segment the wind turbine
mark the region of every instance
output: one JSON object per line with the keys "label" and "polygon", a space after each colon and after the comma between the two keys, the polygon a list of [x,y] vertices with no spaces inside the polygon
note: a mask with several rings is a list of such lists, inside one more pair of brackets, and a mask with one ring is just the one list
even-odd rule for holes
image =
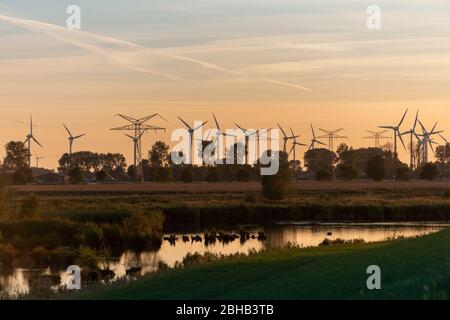
{"label": "wind turbine", "polygon": [[337,135],[337,134],[345,129],[341,128],[336,130],[325,130],[320,128],[318,129],[326,134],[317,138],[328,138],[329,142],[328,146],[330,151],[334,151],[334,140],[337,139],[345,139],[349,137]]}
{"label": "wind turbine", "polygon": [[217,145],[216,143],[217,151],[217,163],[219,163],[221,159],[219,158],[223,155],[220,148],[220,139],[222,136],[225,137],[229,136],[230,137],[234,137],[234,135],[228,134],[226,132],[222,132],[220,128],[220,126],[216,117],[214,113],[212,114],[215,122],[217,131],[216,134],[216,139]]}
{"label": "wind turbine", "polygon": [[189,148],[190,156],[190,165],[193,165],[193,152],[194,136],[194,132],[198,130],[208,123],[208,121],[203,122],[203,123],[195,128],[191,128],[189,124],[184,120],[180,117],[177,118],[186,126],[186,127],[190,137],[190,144]]}
{"label": "wind turbine", "polygon": [[308,145],[298,142],[296,139],[298,136],[295,135],[292,128],[290,128],[292,135],[294,141],[293,142],[292,147],[289,153],[289,155],[293,152],[293,163],[294,173],[296,170],[296,147],[299,146],[305,146],[307,147]]}
{"label": "wind turbine", "polygon": [[138,156],[139,144],[143,135],[145,134],[145,131],[142,131],[137,137],[127,134],[123,134],[131,139],[132,139],[134,148],[134,167],[136,171],[137,169],[138,163]]}
{"label": "wind turbine", "polygon": [[416,137],[420,142],[420,139],[415,131],[417,126],[418,120],[419,111],[417,111],[413,127],[411,130],[401,133],[401,135],[400,136],[408,134],[410,135],[410,167],[412,171],[414,168],[414,164],[415,160],[414,157],[414,153],[413,138]]}
{"label": "wind turbine", "polygon": [[31,148],[31,142],[33,141],[42,148],[44,148],[34,136],[33,133],[33,124],[32,115],[30,115],[30,131],[28,135],[27,134],[26,139],[24,143],[28,144],[29,156],[29,165],[31,168],[31,159],[32,155]]}
{"label": "wind turbine", "polygon": [[35,154],[36,164],[36,168],[39,168],[39,160],[46,158],[43,156],[39,157],[37,153],[35,153]]}
{"label": "wind turbine", "polygon": [[69,154],[70,158],[72,155],[72,151],[74,140],[78,139],[84,136],[86,136],[86,134],[82,134],[77,136],[73,136],[71,132],[65,124],[63,123],[64,128],[65,128],[69,135],[68,139],[69,141]]}
{"label": "wind turbine", "polygon": [[314,128],[312,124],[310,124],[312,132],[312,136],[311,143],[309,147],[308,151],[311,150],[315,149],[315,145],[316,143],[322,145],[326,146],[326,144],[318,140],[317,140]]}
{"label": "wind turbine", "polygon": [[436,128],[438,123],[436,121],[436,123],[431,131],[427,131],[424,126],[420,120],[418,120],[419,123],[422,129],[422,134],[417,135],[422,137],[423,154],[424,152],[423,159],[424,163],[428,163],[429,156],[428,155],[428,147],[430,147],[434,155],[435,153],[433,145],[433,144],[437,144],[433,139],[432,141],[432,136],[434,135],[443,133],[443,131],[435,131]]}
{"label": "wind turbine", "polygon": [[259,133],[259,130],[255,131],[250,131],[246,129],[243,128],[236,123],[234,124],[244,133],[245,137],[245,164],[248,164],[248,149],[249,141],[250,137],[254,136]]}
{"label": "wind turbine", "polygon": [[277,123],[277,124],[283,135],[283,143],[284,141],[283,148],[283,152],[286,153],[287,151],[287,143],[288,141],[299,137],[300,136],[294,137],[296,136],[288,136],[279,123]]}
{"label": "wind turbine", "polygon": [[398,158],[398,154],[397,141],[397,137],[399,138],[401,142],[405,149],[406,149],[406,147],[402,138],[402,136],[400,132],[400,127],[404,121],[405,118],[408,111],[408,109],[407,109],[404,114],[399,123],[397,126],[379,126],[379,128],[393,130],[394,134],[394,156],[397,160]]}

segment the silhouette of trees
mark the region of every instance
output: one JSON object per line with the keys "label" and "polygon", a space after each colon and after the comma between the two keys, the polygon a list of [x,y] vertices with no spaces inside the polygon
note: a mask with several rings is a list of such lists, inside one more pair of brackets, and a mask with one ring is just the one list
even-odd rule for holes
{"label": "silhouette of trees", "polygon": [[337,155],[333,152],[323,148],[319,148],[317,149],[313,149],[306,152],[304,156],[304,165],[310,170],[314,172],[321,170],[326,170],[332,172],[333,166],[337,161]]}
{"label": "silhouette of trees", "polygon": [[420,179],[429,180],[434,180],[438,177],[440,173],[438,168],[436,164],[432,163],[425,163],[420,169]]}
{"label": "silhouette of trees", "polygon": [[149,152],[149,158],[150,162],[153,167],[162,167],[167,166],[170,162],[169,146],[163,142],[161,141],[157,141],[152,147],[150,151]]}
{"label": "silhouette of trees", "polygon": [[59,161],[59,166],[58,170],[62,173],[68,173],[71,168],[75,167],[79,167],[82,171],[87,172],[97,172],[101,170],[104,170],[111,174],[117,170],[122,170],[126,168],[126,159],[122,154],[118,153],[96,153],[88,151],[82,151],[71,154],[73,155],[71,156],[67,153],[63,154]]}
{"label": "silhouette of trees", "polygon": [[[279,152],[271,157],[278,157],[279,163],[279,169],[278,173],[274,175],[264,176],[261,177],[262,187],[263,196],[270,200],[282,200],[285,196],[288,190],[291,179],[291,170],[287,158],[288,158],[287,154],[283,152]],[[273,153],[269,151],[270,155]]]}
{"label": "silhouette of trees", "polygon": [[384,157],[380,155],[376,155],[368,161],[366,173],[367,177],[376,181],[380,181],[384,179],[386,171],[385,166],[385,159]]}
{"label": "silhouette of trees", "polygon": [[5,151],[6,155],[4,159],[4,168],[15,170],[28,167],[28,163],[30,155],[30,152],[23,142],[17,141],[10,141],[5,147]]}

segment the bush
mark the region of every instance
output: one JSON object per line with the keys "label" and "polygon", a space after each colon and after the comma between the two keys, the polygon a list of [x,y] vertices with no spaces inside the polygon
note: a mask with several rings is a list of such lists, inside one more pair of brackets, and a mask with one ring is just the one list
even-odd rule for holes
{"label": "bush", "polygon": [[250,173],[247,171],[249,170],[241,169],[237,172],[236,177],[237,181],[240,182],[249,182],[250,180]]}
{"label": "bush", "polygon": [[27,184],[28,180],[27,181],[27,176],[22,172],[18,170],[14,172],[13,177],[13,184],[18,185],[23,185]]}
{"label": "bush", "polygon": [[210,168],[208,174],[206,178],[207,182],[217,182],[219,181],[221,177],[220,176],[220,172],[219,168],[215,167],[211,167],[213,168]]}
{"label": "bush", "polygon": [[70,183],[74,184],[78,184],[84,181],[84,174],[82,170],[79,166],[76,166],[70,170],[69,173],[70,179]]}
{"label": "bush", "polygon": [[429,180],[434,180],[438,177],[440,173],[438,168],[436,164],[432,163],[428,163],[424,165],[423,165],[420,172],[420,179]]}
{"label": "bush", "polygon": [[396,171],[395,175],[395,179],[398,181],[409,181],[410,175],[410,169],[406,166],[400,166]]}
{"label": "bush", "polygon": [[97,172],[96,173],[96,181],[99,182],[103,182],[107,180],[108,176],[107,172],[105,170],[101,170]]}
{"label": "bush", "polygon": [[353,180],[357,178],[359,174],[358,170],[352,166],[350,165],[341,164],[336,167],[336,173],[338,178],[346,180]]}
{"label": "bush", "polygon": [[287,160],[287,154],[281,153],[279,157],[279,169],[276,175],[266,175],[261,177],[262,188],[262,192],[265,197],[270,200],[282,200],[285,196],[288,190],[289,185],[291,180],[291,172],[289,164]]}
{"label": "bush", "polygon": [[377,155],[368,161],[366,173],[368,178],[369,178],[376,181],[380,181],[384,179],[386,171],[385,166],[385,159],[381,156]]}
{"label": "bush", "polygon": [[98,255],[96,250],[86,246],[80,246],[77,252],[78,254],[77,264],[81,267],[86,267],[94,270],[98,268],[98,264],[99,264],[101,260],[99,256]]}
{"label": "bush", "polygon": [[185,168],[181,173],[181,174],[180,178],[182,182],[187,183],[189,183],[193,181],[193,174],[191,170],[187,168]]}
{"label": "bush", "polygon": [[315,179],[318,181],[328,181],[332,179],[332,174],[331,176],[330,170],[321,169],[317,171],[315,175]]}
{"label": "bush", "polygon": [[40,200],[36,195],[32,193],[27,196],[24,200],[21,205],[20,214],[20,218],[30,218],[35,217],[39,209],[40,205]]}
{"label": "bush", "polygon": [[156,181],[159,182],[168,182],[172,181],[172,169],[169,167],[157,167],[156,170]]}

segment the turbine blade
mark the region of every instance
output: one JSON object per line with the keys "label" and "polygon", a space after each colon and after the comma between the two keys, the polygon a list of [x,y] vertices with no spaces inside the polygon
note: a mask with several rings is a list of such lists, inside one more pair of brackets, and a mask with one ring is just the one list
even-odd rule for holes
{"label": "turbine blade", "polygon": [[279,123],[277,123],[277,124],[279,128],[282,132],[285,138],[286,136],[287,138],[287,135]]}
{"label": "turbine blade", "polygon": [[200,125],[193,130],[195,131],[201,128],[209,122],[207,121],[204,122]]}
{"label": "turbine blade", "polygon": [[42,149],[43,147],[36,138],[32,137],[33,141],[38,144]]}
{"label": "turbine blade", "polygon": [[439,135],[448,145],[449,142],[448,141],[443,135],[439,134]]}
{"label": "turbine blade", "polygon": [[86,136],[86,134],[83,134],[73,137],[73,139],[78,139],[82,137]]}
{"label": "turbine blade", "polygon": [[413,131],[415,131],[417,125],[418,119],[419,111],[417,110],[416,116],[413,128]]}
{"label": "turbine blade", "polygon": [[72,136],[72,135],[70,131],[67,126],[63,123],[63,125],[66,130],[70,136],[71,138]]}
{"label": "turbine blade", "polygon": [[398,131],[397,130],[397,135],[399,138],[405,150],[406,150],[406,147],[401,134],[400,135]]}
{"label": "turbine blade", "polygon": [[400,127],[404,121],[405,118],[408,112],[408,110],[407,108],[399,124],[398,123],[398,127]]}
{"label": "turbine blade", "polygon": [[123,134],[126,136],[132,139],[132,140],[136,140],[134,139],[136,138],[128,134]]}
{"label": "turbine blade", "polygon": [[437,121],[432,129],[430,134],[433,134],[435,129],[436,129],[438,123]]}
{"label": "turbine blade", "polygon": [[193,129],[189,126],[190,125],[186,123],[188,122],[186,122],[180,117],[177,118],[190,130],[191,130]]}
{"label": "turbine blade", "polygon": [[312,124],[310,124],[312,132],[313,138],[313,139],[317,138],[315,136],[315,131]]}

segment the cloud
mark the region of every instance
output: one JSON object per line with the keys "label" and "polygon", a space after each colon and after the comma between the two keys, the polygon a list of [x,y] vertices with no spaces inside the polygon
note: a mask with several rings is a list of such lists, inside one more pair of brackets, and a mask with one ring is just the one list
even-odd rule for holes
{"label": "cloud", "polygon": [[[144,50],[151,55],[155,55],[171,59],[188,62],[201,66],[201,67],[241,77],[251,78],[243,73],[227,69],[221,66],[208,62],[188,57],[149,49],[134,43],[115,38],[84,31],[72,31],[60,26],[40,21],[13,17],[4,15],[0,15],[0,20],[5,22],[31,30],[35,32],[43,32],[61,41],[66,42],[94,53],[102,55],[107,57],[119,64],[133,70],[166,78],[171,80],[178,81],[182,80],[180,77],[173,75],[157,72],[142,66],[135,65],[128,59],[124,59],[121,51],[108,48],[101,44],[109,46],[113,45],[118,47],[121,50],[125,49],[129,50],[140,51]],[[304,91],[309,91],[311,90],[302,86],[272,79],[264,78],[253,78],[257,80],[294,88]]]}

